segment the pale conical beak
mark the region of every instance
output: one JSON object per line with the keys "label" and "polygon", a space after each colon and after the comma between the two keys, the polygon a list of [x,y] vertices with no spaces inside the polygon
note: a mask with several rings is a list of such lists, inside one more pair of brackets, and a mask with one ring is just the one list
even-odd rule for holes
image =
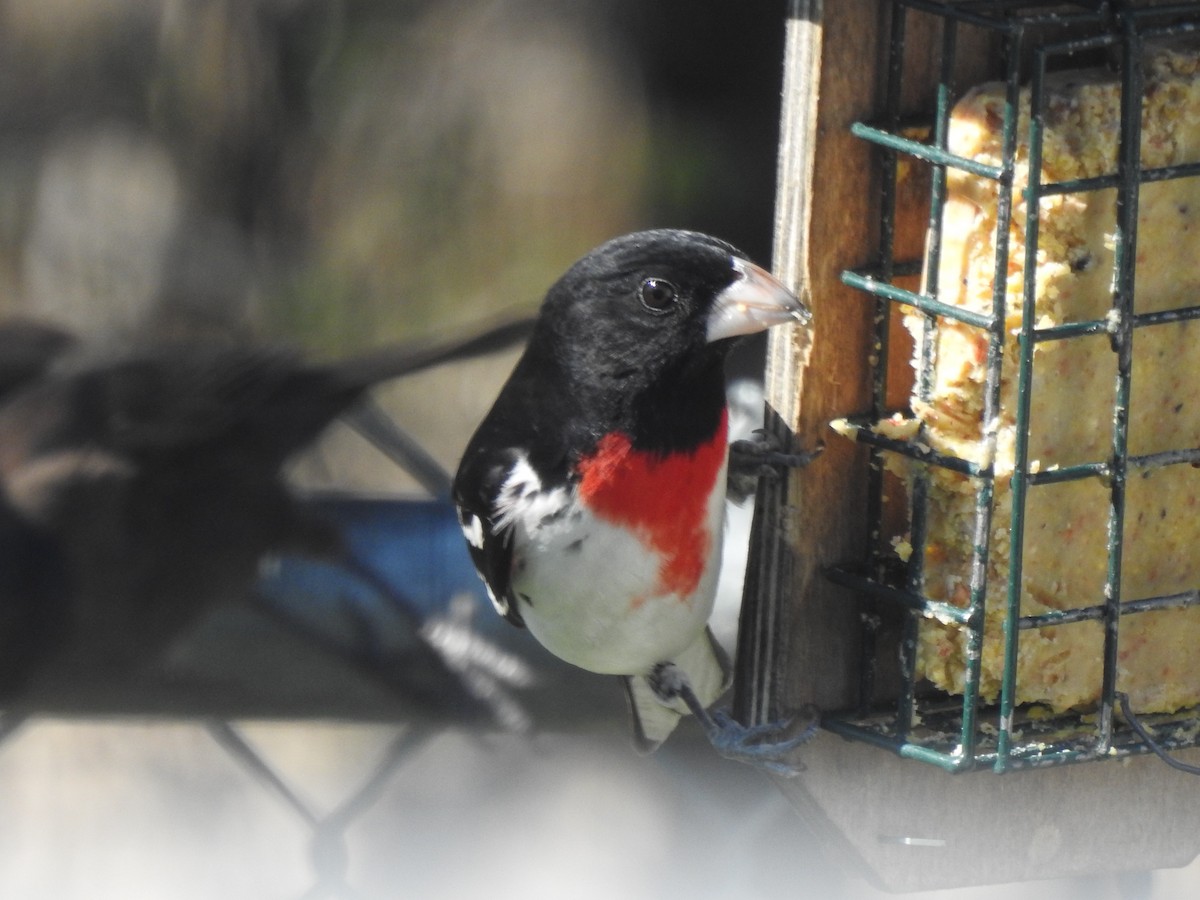
{"label": "pale conical beak", "polygon": [[736,280],[717,295],[707,319],[707,341],[711,343],[725,339],[757,333],[772,326],[792,322],[807,325],[811,320],[811,312],[792,292],[766,270],[744,259],[735,256],[731,262],[737,274]]}

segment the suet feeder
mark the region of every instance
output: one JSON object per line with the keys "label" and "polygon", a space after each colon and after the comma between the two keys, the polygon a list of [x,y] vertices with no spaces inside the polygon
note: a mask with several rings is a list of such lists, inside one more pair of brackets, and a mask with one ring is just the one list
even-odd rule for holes
{"label": "suet feeder", "polygon": [[777,213],[776,270],[809,297],[816,320],[811,352],[785,334],[770,337],[767,424],[783,442],[828,447],[812,466],[760,487],[739,646],[738,711],[746,721],[765,721],[811,702],[823,710],[824,732],[807,753],[807,771],[784,787],[803,814],[885,888],[903,890],[1160,868],[1188,863],[1197,852],[1194,785],[1148,752],[1154,747],[1195,763],[1200,717],[1188,632],[1200,633],[1200,570],[1192,571],[1190,498],[1200,490],[1200,411],[1189,410],[1200,301],[1192,272],[1200,245],[1187,220],[1200,172],[1200,151],[1186,137],[1200,128],[1200,8],[1196,4],[959,2],[792,2],[788,27]]}

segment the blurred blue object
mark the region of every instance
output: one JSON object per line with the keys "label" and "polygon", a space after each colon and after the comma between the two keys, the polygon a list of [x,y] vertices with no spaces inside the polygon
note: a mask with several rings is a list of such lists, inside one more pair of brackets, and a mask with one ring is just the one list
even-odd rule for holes
{"label": "blurred blue object", "polygon": [[531,720],[512,691],[534,685],[533,669],[518,655],[498,645],[491,634],[514,631],[490,611],[490,604],[469,558],[453,508],[446,500],[390,499],[342,495],[313,495],[302,501],[305,511],[338,530],[344,552],[337,560],[287,555],[271,557],[263,566],[255,593],[258,600],[276,619],[404,695],[468,718],[481,713],[506,730],[526,731]]}
{"label": "blurred blue object", "polygon": [[[387,585],[406,604],[411,615],[421,620],[446,609],[452,596],[469,594],[482,609],[491,606],[471,563],[455,513],[448,501],[367,497],[356,495],[311,495],[302,502],[305,510],[336,529],[355,562]],[[320,604],[339,597],[351,598],[369,605],[380,600],[363,575],[343,566],[300,557],[284,556],[265,567],[258,589],[269,597],[304,599]]]}

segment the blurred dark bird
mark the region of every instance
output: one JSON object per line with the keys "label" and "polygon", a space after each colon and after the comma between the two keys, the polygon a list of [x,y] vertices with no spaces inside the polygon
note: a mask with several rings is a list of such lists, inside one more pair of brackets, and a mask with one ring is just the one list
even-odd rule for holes
{"label": "blurred dark bird", "polygon": [[617,237],[583,257],[549,290],[525,353],[465,451],[455,482],[455,500],[472,557],[499,612],[513,624],[526,626],[550,652],[586,670],[623,676],[633,711],[636,739],[643,749],[654,749],[690,711],[721,753],[782,773],[792,771],[785,757],[806,735],[789,735],[787,727],[746,728],[708,707],[729,687],[731,666],[709,629],[721,559],[728,447],[724,360],[735,339],[782,323],[807,323],[810,313],[784,285],[724,241],[694,232],[659,230]]}
{"label": "blurred dark bird", "polygon": [[64,330],[52,325],[32,320],[16,318],[0,322],[0,401],[17,389],[40,376],[60,357],[77,345],[75,338]]}
{"label": "blurred dark bird", "polygon": [[[378,383],[436,365],[491,352],[520,340],[529,332],[529,321],[510,321],[461,340],[394,345],[354,359],[326,364],[310,362],[287,350],[198,340],[151,342],[107,354],[81,348],[13,391],[0,406],[0,562],[19,562],[0,583],[0,699],[14,696],[34,676],[68,684],[72,679],[125,675],[158,656],[168,643],[217,601],[247,593],[264,553],[286,552],[338,558],[342,551],[334,529],[302,511],[282,479],[281,467]],[[438,665],[436,654],[429,652],[422,664]]]}

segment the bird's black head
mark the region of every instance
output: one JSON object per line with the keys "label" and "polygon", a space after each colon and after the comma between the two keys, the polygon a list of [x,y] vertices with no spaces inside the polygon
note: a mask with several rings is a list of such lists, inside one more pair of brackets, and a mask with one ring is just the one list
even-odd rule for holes
{"label": "bird's black head", "polygon": [[723,361],[733,338],[760,331],[773,324],[807,320],[807,311],[790,291],[728,243],[697,232],[664,229],[627,234],[601,245],[576,262],[548,292],[532,344],[551,354],[553,370],[562,373],[581,402],[596,404],[607,418],[638,418],[635,435],[658,433],[685,409],[691,419],[698,404],[710,405],[717,417],[723,404]]}

